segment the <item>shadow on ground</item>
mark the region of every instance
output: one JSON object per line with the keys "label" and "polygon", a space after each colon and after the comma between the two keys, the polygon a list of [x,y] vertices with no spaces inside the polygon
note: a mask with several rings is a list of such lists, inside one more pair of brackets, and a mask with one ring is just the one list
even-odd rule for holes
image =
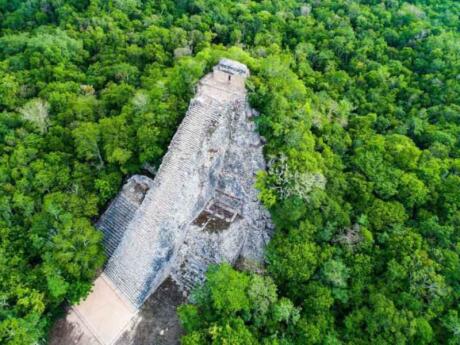
{"label": "shadow on ground", "polygon": [[175,283],[169,277],[147,300],[139,312],[140,320],[129,330],[124,333],[121,338],[117,341],[116,345],[176,345],[180,344],[180,338],[183,333],[176,312],[177,307],[181,304],[185,302],[185,298]]}
{"label": "shadow on ground", "polygon": [[[176,312],[177,307],[186,301],[183,294],[172,280],[169,277],[147,300],[133,321],[131,325],[118,340],[115,345],[179,345],[183,332],[178,319]],[[94,338],[86,331],[74,326],[72,322],[64,317],[56,322],[50,333],[48,345],[100,345],[100,342]]]}

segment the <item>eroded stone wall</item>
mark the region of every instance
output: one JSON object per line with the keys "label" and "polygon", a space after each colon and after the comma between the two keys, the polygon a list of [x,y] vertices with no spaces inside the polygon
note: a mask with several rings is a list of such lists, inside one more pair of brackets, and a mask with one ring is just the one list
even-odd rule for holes
{"label": "eroded stone wall", "polygon": [[[242,255],[252,260],[261,261],[263,248],[268,240],[271,227],[268,214],[259,203],[254,185],[255,172],[265,168],[261,142],[251,118],[253,113],[247,102],[244,81],[250,73],[245,66],[230,60],[223,60],[198,85],[196,94],[183,121],[173,139],[154,180],[143,177],[132,178],[119,196],[103,216],[97,226],[104,231],[110,257],[105,269],[105,274],[128,300],[137,308],[169,275],[185,293],[202,280],[209,264],[223,262],[233,263]],[[126,201],[127,190],[141,183],[146,187],[138,189],[140,203],[131,203]]]}
{"label": "eroded stone wall", "polygon": [[176,305],[186,298],[192,288],[203,281],[209,264],[224,262],[250,262],[253,268],[263,263],[263,250],[270,237],[272,227],[268,213],[259,202],[254,185],[256,172],[265,168],[261,141],[252,118],[255,114],[247,102],[244,81],[250,75],[245,65],[229,60],[223,60],[201,80],[184,119],[176,133],[154,179],[138,175],[132,176],[95,225],[104,233],[104,244],[109,258],[103,273],[96,281],[88,298],[72,308],[67,315],[53,330],[51,344],[98,345],[144,345],[154,339],[157,344],[176,345],[180,335],[180,328],[175,312]]}

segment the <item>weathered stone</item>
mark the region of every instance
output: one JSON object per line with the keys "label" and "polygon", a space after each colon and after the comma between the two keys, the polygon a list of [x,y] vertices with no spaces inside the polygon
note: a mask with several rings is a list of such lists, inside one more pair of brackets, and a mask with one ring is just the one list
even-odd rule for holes
{"label": "weathered stone", "polygon": [[[225,262],[235,264],[237,260],[260,266],[263,262],[263,250],[270,237],[272,227],[268,213],[260,203],[254,185],[256,173],[265,169],[261,140],[255,129],[253,118],[256,113],[250,108],[246,98],[245,79],[250,75],[246,65],[224,58],[212,71],[201,80],[185,117],[178,129],[160,166],[154,180],[143,176],[131,177],[96,225],[104,234],[104,242],[109,258],[104,271],[104,277],[116,293],[136,310],[168,278],[186,296],[191,289],[204,280],[209,264]],[[84,302],[80,309],[91,310]]]}
{"label": "weathered stone", "polygon": [[153,186],[153,181],[148,177],[137,175],[133,175],[123,187],[121,192],[119,194],[112,202],[96,224],[96,227],[104,233],[103,245],[109,258],[113,253],[120,243],[128,226],[131,222],[137,210],[142,203],[147,191]]}
{"label": "weathered stone", "polygon": [[[197,92],[183,121],[173,139],[153,183],[144,181],[147,190],[141,204],[125,219],[130,219],[128,224],[115,220],[123,229],[123,237],[115,251],[111,248],[107,251],[112,254],[105,269],[106,274],[133,305],[138,308],[152,292],[170,275],[185,292],[204,279],[204,274],[209,263],[227,262],[234,263],[240,254],[260,261],[270,228],[268,214],[258,202],[257,193],[253,186],[256,172],[265,168],[261,141],[250,118],[253,113],[246,100],[244,79],[250,74],[246,66],[232,60],[223,60],[199,84]],[[111,209],[125,208],[125,189],[101,219],[117,217],[118,212]],[[105,226],[101,226],[108,240],[115,236]],[[116,239],[121,231],[115,227]],[[135,185],[131,179],[126,186]],[[106,219],[101,225],[111,221]]]}

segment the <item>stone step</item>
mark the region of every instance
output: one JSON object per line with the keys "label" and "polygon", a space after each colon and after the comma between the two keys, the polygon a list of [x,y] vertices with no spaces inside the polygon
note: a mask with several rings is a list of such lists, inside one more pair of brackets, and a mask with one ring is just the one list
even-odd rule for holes
{"label": "stone step", "polygon": [[[131,241],[118,249],[106,267],[106,275],[134,306],[138,306],[146,296],[157,276],[168,263],[171,248],[175,245],[169,238],[169,232],[184,226],[180,217],[174,216],[177,207],[183,197],[183,185],[187,182],[187,178],[196,172],[194,157],[201,148],[207,132],[214,121],[222,123],[234,108],[238,106],[238,101],[244,98],[242,93],[227,92],[221,84],[210,84],[201,86],[210,90],[208,95],[200,93],[191,102],[188,111],[171,142],[169,148],[157,173],[157,177],[151,190],[145,196],[141,209],[137,211],[135,220],[124,223],[125,219],[121,216],[114,215],[112,221],[106,224],[107,229],[114,229],[120,225],[128,227],[129,234],[127,238]],[[205,256],[206,252],[188,255],[183,267],[176,275],[176,279],[180,281],[179,286],[188,291],[198,284],[204,281],[207,267],[215,261]],[[239,203],[228,196],[218,196],[216,202],[223,208],[239,208]],[[111,252],[124,234],[116,233],[111,238],[107,237],[107,247]],[[158,230],[170,221],[174,229],[162,229],[161,235]],[[132,211],[129,205],[122,208],[128,213]],[[186,211],[192,213],[192,209]]]}
{"label": "stone step", "polygon": [[119,245],[128,226],[139,206],[129,200],[121,194],[114,201],[109,207],[104,215],[95,226],[104,233],[103,241],[107,255],[110,257]]}
{"label": "stone step", "polygon": [[134,305],[137,306],[138,304],[138,297],[140,293],[139,289],[136,288],[131,284],[123,279],[125,275],[123,271],[117,270],[110,267],[104,271],[106,275],[111,281],[116,288]]}
{"label": "stone step", "polygon": [[176,281],[181,288],[186,292],[190,291],[197,285],[202,283],[205,279],[205,274],[207,270],[209,265],[216,262],[208,257],[195,253],[187,256],[183,263],[181,268],[177,273]]}

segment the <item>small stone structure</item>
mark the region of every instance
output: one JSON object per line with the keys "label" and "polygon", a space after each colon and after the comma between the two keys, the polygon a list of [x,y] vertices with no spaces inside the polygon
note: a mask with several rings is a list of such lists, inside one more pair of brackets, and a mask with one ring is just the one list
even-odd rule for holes
{"label": "small stone structure", "polygon": [[[138,310],[152,293],[168,278],[186,297],[192,288],[203,281],[209,264],[224,262],[234,264],[237,260],[248,261],[253,265],[263,264],[263,250],[270,237],[272,227],[268,213],[260,203],[254,185],[256,172],[265,169],[261,139],[257,133],[252,118],[255,113],[249,106],[246,98],[245,81],[250,72],[244,64],[223,58],[215,68],[199,82],[196,95],[192,100],[186,115],[173,138],[154,180],[144,176],[133,175],[99,220],[97,226],[104,234],[104,244],[109,257],[102,278],[130,310]],[[101,345],[112,344],[117,340],[123,329],[117,329],[103,337],[95,335]],[[90,319],[79,313],[80,309],[90,310],[84,303],[73,308],[83,321]]]}
{"label": "small stone structure", "polygon": [[144,176],[136,175],[129,179],[127,183],[123,186],[122,190],[116,198],[112,202],[110,206],[97,222],[96,227],[104,233],[103,243],[108,257],[110,258],[122,240],[125,232],[143,201],[148,190],[153,186],[153,181],[149,178]]}

